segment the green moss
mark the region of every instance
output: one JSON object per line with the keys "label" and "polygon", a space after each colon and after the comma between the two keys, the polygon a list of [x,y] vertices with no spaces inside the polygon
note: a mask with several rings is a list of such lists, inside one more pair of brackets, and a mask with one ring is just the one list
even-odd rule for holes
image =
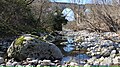
{"label": "green moss", "polygon": [[15,45],[21,45],[22,44],[24,40],[24,36],[19,37],[17,40],[16,38]]}

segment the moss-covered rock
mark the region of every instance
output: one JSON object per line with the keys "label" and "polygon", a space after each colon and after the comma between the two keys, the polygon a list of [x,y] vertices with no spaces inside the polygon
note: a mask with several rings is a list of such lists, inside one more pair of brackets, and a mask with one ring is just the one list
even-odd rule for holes
{"label": "moss-covered rock", "polygon": [[11,45],[8,49],[7,51],[8,57],[14,58],[18,60],[23,60],[29,57],[30,58],[45,59],[55,60],[58,59],[62,59],[63,56],[61,52],[58,47],[53,44],[48,42],[37,36],[29,34],[26,34],[21,36],[18,38],[14,40],[16,41],[13,41]]}
{"label": "moss-covered rock", "polygon": [[25,39],[24,40],[24,36],[19,37],[17,40],[16,38],[15,44],[17,45],[21,45]]}

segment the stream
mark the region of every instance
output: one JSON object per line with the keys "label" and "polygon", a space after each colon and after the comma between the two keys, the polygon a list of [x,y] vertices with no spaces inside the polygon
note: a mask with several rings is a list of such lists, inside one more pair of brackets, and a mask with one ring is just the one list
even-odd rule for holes
{"label": "stream", "polygon": [[87,59],[89,59],[91,58],[87,55],[86,55],[85,51],[81,50],[75,50],[76,47],[74,42],[74,38],[72,37],[68,37],[70,36],[66,37],[67,41],[65,45],[60,45],[58,46],[61,51],[62,52],[64,56],[61,63],[63,64],[71,62],[75,62],[81,64],[79,65],[84,65]]}

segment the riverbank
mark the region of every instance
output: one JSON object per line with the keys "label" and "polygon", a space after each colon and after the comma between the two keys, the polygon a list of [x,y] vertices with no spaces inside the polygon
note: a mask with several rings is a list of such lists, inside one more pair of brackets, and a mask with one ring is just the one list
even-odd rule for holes
{"label": "riverbank", "polygon": [[[0,57],[2,58],[0,60],[3,62],[0,62],[2,66],[3,65],[11,66],[18,65],[24,65],[43,66],[41,65],[46,66],[46,65],[53,66],[78,66],[80,65],[85,67],[96,66],[119,66],[120,64],[120,37],[118,33],[112,32],[107,32],[101,33],[95,32],[91,32],[84,30],[82,31],[75,32],[71,31],[63,31],[58,33],[62,35],[63,40],[65,40],[65,42],[60,42],[56,45],[61,45],[61,43],[65,45],[61,47],[59,46],[58,46],[61,50],[64,56],[63,56],[62,60],[57,60],[53,61],[49,60],[42,60],[30,58],[28,57],[27,59],[20,62],[14,60],[13,58],[8,60],[4,58]],[[83,52],[81,51],[84,50]],[[64,50],[64,54],[63,52]],[[28,61],[29,60],[31,61]]]}

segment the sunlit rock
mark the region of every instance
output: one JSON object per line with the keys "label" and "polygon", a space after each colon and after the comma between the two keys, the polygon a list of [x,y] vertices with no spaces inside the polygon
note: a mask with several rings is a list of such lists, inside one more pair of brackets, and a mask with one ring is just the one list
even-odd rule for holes
{"label": "sunlit rock", "polygon": [[28,58],[45,59],[48,59],[53,60],[58,59],[62,59],[63,56],[61,52],[58,47],[53,44],[46,41],[37,36],[29,34],[24,34],[26,35],[21,36],[13,41],[11,45],[8,49],[7,51],[8,57],[14,58],[18,60],[22,60]]}

